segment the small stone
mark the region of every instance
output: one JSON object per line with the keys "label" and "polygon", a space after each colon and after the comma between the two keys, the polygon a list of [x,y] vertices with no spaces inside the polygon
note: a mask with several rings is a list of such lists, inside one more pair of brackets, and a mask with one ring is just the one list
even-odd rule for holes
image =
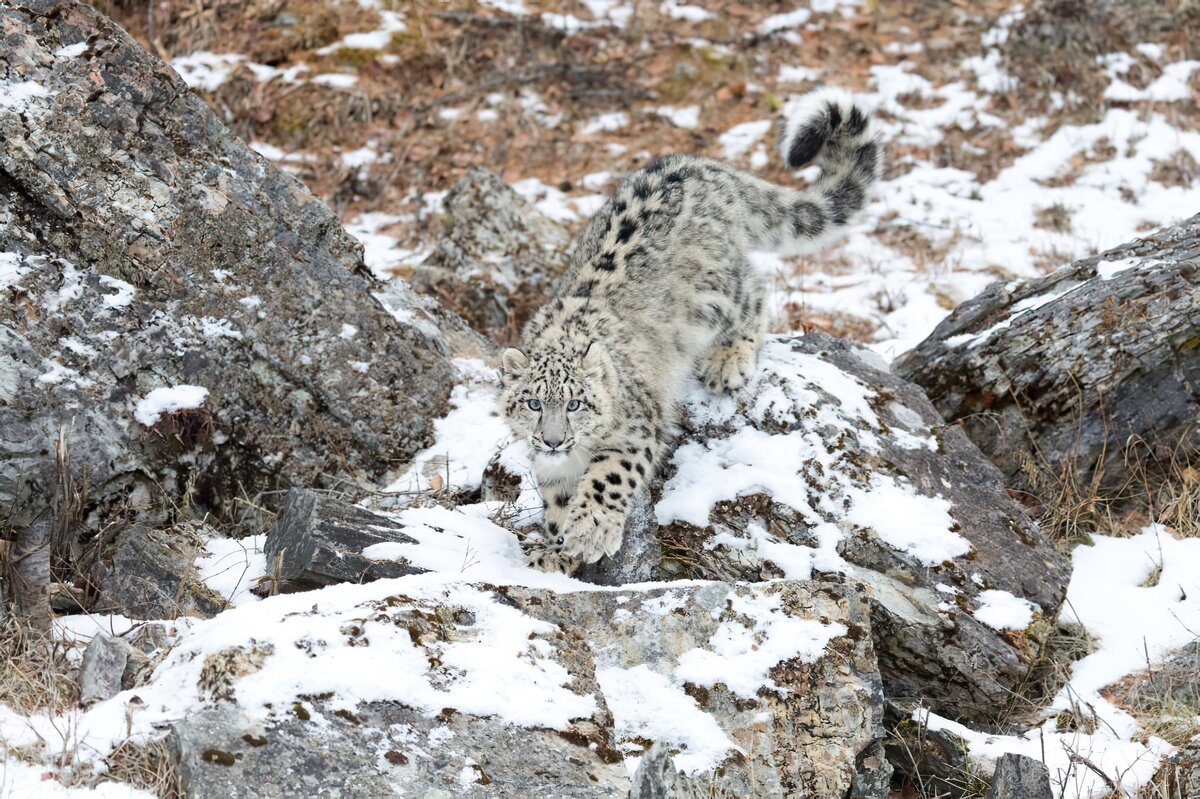
{"label": "small stone", "polygon": [[85,651],[81,664],[78,679],[81,704],[85,706],[111,698],[121,691],[123,679],[129,660],[135,653],[134,648],[123,639],[101,633],[93,637]]}
{"label": "small stone", "polygon": [[998,759],[986,799],[1054,799],[1048,770],[1043,763],[1023,755],[1009,753],[1003,755]]}

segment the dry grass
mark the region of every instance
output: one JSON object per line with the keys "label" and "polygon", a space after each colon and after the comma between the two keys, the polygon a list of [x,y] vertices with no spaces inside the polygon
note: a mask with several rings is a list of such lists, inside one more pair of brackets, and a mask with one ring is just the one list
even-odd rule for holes
{"label": "dry grass", "polygon": [[25,714],[41,711],[56,713],[75,707],[80,699],[76,679],[77,667],[71,663],[67,655],[68,647],[60,642],[51,641],[10,619],[0,627],[0,703]]}
{"label": "dry grass", "polygon": [[118,783],[149,792],[162,799],[177,799],[182,796],[175,758],[166,742],[160,739],[137,743],[128,740],[120,742],[103,760],[105,770],[100,774],[89,768],[83,769],[65,781],[67,785],[94,788],[106,782]]}
{"label": "dry grass", "polygon": [[[1095,644],[1085,627],[1076,624],[1060,625],[1050,632],[1025,678],[1014,692],[1004,721],[1009,724],[1032,724],[1037,720],[1040,712],[1060,691],[1070,678],[1072,664],[1095,651]],[[1060,718],[1063,728],[1084,729],[1093,723],[1091,714],[1081,707],[1074,705],[1067,718]]]}
{"label": "dry grass", "polygon": [[1179,149],[1167,159],[1155,160],[1153,167],[1149,175],[1150,180],[1170,186],[1178,186],[1184,188],[1190,188],[1200,175],[1200,164],[1187,150]]}
{"label": "dry grass", "polygon": [[921,723],[907,718],[893,726],[885,743],[889,760],[897,771],[893,777],[894,799],[982,799],[989,789],[988,775],[983,774],[969,759],[965,742],[950,733],[929,730]]}
{"label": "dry grass", "polygon": [[1069,208],[1061,203],[1056,203],[1036,210],[1034,226],[1041,229],[1059,233],[1069,233],[1071,229],[1072,212]]}

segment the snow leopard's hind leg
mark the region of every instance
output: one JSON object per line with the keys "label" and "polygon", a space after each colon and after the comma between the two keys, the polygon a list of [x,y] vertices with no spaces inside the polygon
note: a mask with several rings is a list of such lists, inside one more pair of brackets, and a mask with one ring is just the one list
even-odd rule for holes
{"label": "snow leopard's hind leg", "polygon": [[751,267],[747,264],[746,290],[739,303],[738,315],[730,329],[719,336],[710,351],[701,358],[698,370],[700,381],[713,393],[730,393],[742,387],[753,374],[767,327],[767,317],[765,303],[765,290],[759,278],[750,271]]}

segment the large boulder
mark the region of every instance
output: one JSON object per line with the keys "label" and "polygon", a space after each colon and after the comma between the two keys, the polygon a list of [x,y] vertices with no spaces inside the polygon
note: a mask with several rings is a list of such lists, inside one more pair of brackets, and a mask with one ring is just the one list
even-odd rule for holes
{"label": "large boulder", "polygon": [[[650,498],[651,513],[631,516],[630,547],[647,538],[658,541],[662,553],[651,569],[643,563],[629,573],[639,580],[685,577],[745,581],[810,578],[840,572],[867,585],[876,649],[887,696],[898,701],[919,702],[958,719],[987,720],[1002,714],[1033,663],[1064,599],[1069,567],[1007,491],[1003,477],[956,425],[946,425],[919,388],[893,375],[877,356],[822,333],[805,336],[768,338],[751,382],[733,397],[715,397],[698,387],[687,397],[682,436]],[[607,583],[614,569],[603,561],[578,576]]]}
{"label": "large boulder", "polygon": [[443,230],[430,255],[414,269],[411,278],[413,287],[436,298],[468,320],[473,328],[500,342],[514,343],[525,321],[546,301],[555,282],[569,264],[570,239],[564,230],[528,203],[496,175],[474,167],[448,193],[444,202]]}
{"label": "large boulder", "polygon": [[1200,215],[1176,226],[1069,265],[1037,280],[996,284],[957,308],[927,339],[895,363],[896,372],[923,387],[944,418],[959,424],[1013,482],[1028,485],[1031,472],[1057,477],[1069,472],[1081,485],[1124,487],[1131,478],[1127,465],[1131,458],[1152,467],[1193,457],[1200,448],[1200,280]]}
{"label": "large boulder", "polygon": [[[418,328],[398,320],[405,308],[384,309],[371,295],[374,285],[362,265],[361,248],[298,180],[282,173],[235,138],[175,73],[104,16],[82,3],[31,0],[0,6],[0,330],[0,503],[17,531],[57,515],[64,530],[92,509],[150,514],[182,498],[218,513],[276,483],[318,484],[341,477],[375,479],[428,443],[433,418],[445,411],[454,374],[447,353]],[[86,495],[86,508],[71,508],[71,497]]]}
{"label": "large boulder", "polygon": [[[319,794],[626,797],[631,790],[630,768],[654,742],[667,747],[674,758],[662,778],[700,795],[885,797],[891,769],[881,755],[883,697],[872,651],[869,613],[861,585],[842,579],[750,585],[695,582],[664,587],[567,593],[520,587],[475,586],[421,576],[277,597],[236,609],[185,631],[136,698],[146,724],[169,722],[183,792],[189,795],[265,796]],[[119,713],[132,694],[123,694],[96,708],[95,713]]]}

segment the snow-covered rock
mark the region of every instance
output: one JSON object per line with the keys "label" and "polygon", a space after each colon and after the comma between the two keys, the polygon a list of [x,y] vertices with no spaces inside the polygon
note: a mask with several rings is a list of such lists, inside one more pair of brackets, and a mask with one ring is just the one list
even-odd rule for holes
{"label": "snow-covered rock", "polygon": [[1030,667],[1065,595],[1068,566],[1006,491],[1002,477],[957,426],[945,424],[919,388],[891,374],[877,356],[824,334],[768,338],[751,382],[733,396],[715,397],[697,386],[687,398],[684,431],[651,495],[644,529],[626,531],[635,540],[647,536],[661,543],[662,560],[640,579],[694,577],[727,580],[808,579],[831,573],[846,574],[869,586],[877,653],[889,699],[923,701],[956,718],[990,718],[1002,710]]}
{"label": "snow-covered rock", "polygon": [[272,597],[186,628],[145,685],[95,706],[79,721],[88,746],[104,753],[106,734],[118,741],[128,717],[137,736],[169,724],[183,790],[190,795],[269,796],[308,793],[513,796],[629,796],[631,779],[648,740],[671,748],[677,784],[727,795],[886,796],[890,768],[882,757],[882,692],[871,645],[870,616],[862,586],[844,579],[750,585],[690,581],[671,585],[563,592],[517,586],[473,585],[429,574]]}
{"label": "snow-covered rock", "polygon": [[[727,579],[807,578],[842,572],[868,585],[875,642],[886,693],[891,701],[922,700],[959,718],[989,718],[1003,708],[1029,668],[1065,594],[1069,572],[1066,564],[1006,491],[1003,478],[956,426],[944,424],[919,388],[891,374],[876,356],[822,333],[802,337],[769,339],[750,385],[734,397],[715,397],[699,392],[690,399],[686,434],[671,460],[655,509],[667,567],[684,567],[693,575],[715,574]],[[1010,595],[1026,614],[1004,614],[1008,628],[986,611],[999,595]]]}
{"label": "snow-covered rock", "polygon": [[1139,477],[1129,474],[1130,442],[1137,442],[1136,457],[1161,463],[1184,462],[1200,449],[1200,392],[1200,267],[1196,258],[1200,241],[1200,215],[1178,224],[1107,252],[1074,262],[1038,280],[997,284],[960,306],[922,343],[897,361],[897,372],[922,386],[945,418],[958,424],[1016,485],[1025,482],[1029,464],[1055,476],[1069,469],[1075,482],[1120,488]]}

